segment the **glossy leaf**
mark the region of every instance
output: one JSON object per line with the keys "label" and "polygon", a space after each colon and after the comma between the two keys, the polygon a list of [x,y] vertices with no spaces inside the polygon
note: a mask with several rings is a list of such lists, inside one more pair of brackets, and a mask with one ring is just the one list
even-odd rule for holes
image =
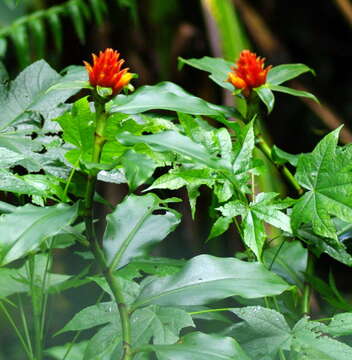
{"label": "glossy leaf", "polygon": [[271,156],[276,164],[280,165],[284,164],[288,162],[289,163],[293,166],[297,167],[297,166],[299,155],[293,154],[288,153],[279,148],[275,145],[272,148]]}
{"label": "glossy leaf", "polygon": [[179,68],[182,68],[184,64],[186,64],[193,67],[210,73],[209,78],[215,82],[218,85],[228,90],[233,91],[234,89],[233,85],[226,81],[228,77],[228,74],[231,70],[231,66],[233,66],[233,63],[225,60],[221,58],[206,57],[198,59],[185,59],[181,57],[178,58],[179,62]]}
{"label": "glossy leaf", "polygon": [[217,335],[210,335],[197,332],[189,334],[182,338],[182,342],[171,345],[151,345],[144,348],[156,353],[158,360],[182,360],[186,359],[199,360],[209,359],[216,360],[251,360],[249,358],[234,339],[229,337],[221,337]]}
{"label": "glossy leaf", "polygon": [[267,84],[269,85],[267,85],[270,90],[284,93],[295,96],[301,97],[305,97],[315,101],[315,102],[319,103],[319,100],[312,94],[306,91],[298,90],[283,86],[273,85]]}
{"label": "glossy leaf", "polygon": [[[165,214],[154,215],[153,212],[161,208],[162,201],[155,194],[148,194],[144,196],[131,195],[125,198],[107,218],[107,225],[104,237],[104,248],[109,266],[120,267],[127,264],[133,257],[147,255],[151,248],[166,237],[177,226],[180,221],[179,214],[164,207]],[[128,222],[124,221],[129,218]]]}
{"label": "glossy leaf", "polygon": [[131,95],[119,95],[116,97],[108,104],[110,112],[119,112],[129,114],[136,114],[151,110],[168,110],[182,112],[197,115],[205,115],[214,116],[224,114],[230,116],[233,114],[232,109],[212,104],[190,94],[174,83],[168,82],[163,82],[156,85],[150,86],[144,86],[140,88]]}
{"label": "glossy leaf", "polygon": [[135,191],[139,185],[141,185],[149,179],[152,175],[157,165],[154,161],[145,155],[140,153],[138,153],[133,150],[129,150],[125,153],[124,153],[120,160],[123,167],[125,171],[125,175],[131,192]]}
{"label": "glossy leaf", "polygon": [[[20,258],[30,252],[38,248],[45,239],[58,233],[64,227],[70,224],[76,218],[78,205],[73,206],[61,205],[40,208],[29,204],[19,207],[12,213],[4,215],[0,218],[0,232],[8,235],[0,241],[0,264],[3,265]],[[16,233],[12,229],[17,229]]]}
{"label": "glossy leaf", "polygon": [[228,170],[230,166],[228,163],[220,159],[217,159],[206,150],[203,145],[197,143],[189,139],[189,138],[174,131],[167,131],[152,135],[135,136],[125,133],[118,135],[118,140],[128,145],[140,143],[148,144],[154,151],[167,151],[174,152],[191,159],[196,162],[201,163],[215,169],[224,169]]}
{"label": "glossy leaf", "polygon": [[269,114],[273,109],[275,100],[275,98],[273,93],[271,90],[267,84],[266,84],[254,89],[253,89],[258,95],[267,108]]}
{"label": "glossy leaf", "polygon": [[266,270],[263,265],[256,263],[249,263],[231,258],[218,258],[208,255],[200,255],[188,261],[182,270],[176,274],[159,279],[151,281],[142,288],[141,293],[133,306],[135,308],[151,304],[167,305],[171,306],[176,305],[202,305],[221,300],[228,297],[237,295],[247,298],[252,298],[275,295],[279,294],[288,289],[288,285],[280,278],[276,275]]}
{"label": "glossy leaf", "polygon": [[312,72],[310,73],[315,74],[313,70],[307,66],[306,65],[297,63],[298,64],[289,64],[279,65],[274,67],[268,72],[267,79],[267,83],[275,85],[279,85],[284,82],[292,79],[302,74],[308,72]]}
{"label": "glossy leaf", "polygon": [[352,158],[352,147],[337,148],[338,135],[340,130],[340,127],[323,138],[311,154],[302,154],[298,162],[296,177],[301,186],[308,190],[293,207],[292,218],[292,228],[297,231],[301,224],[312,223],[312,227],[315,234],[335,240],[334,243],[337,247],[344,247],[338,241],[335,227],[330,216],[335,216],[347,222],[352,222],[352,201],[350,195],[352,191],[352,183],[350,170],[350,166]]}

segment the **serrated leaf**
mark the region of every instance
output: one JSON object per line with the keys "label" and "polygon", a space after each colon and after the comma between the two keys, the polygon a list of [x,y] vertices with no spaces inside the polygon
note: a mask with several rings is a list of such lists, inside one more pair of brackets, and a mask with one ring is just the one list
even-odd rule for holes
{"label": "serrated leaf", "polygon": [[235,144],[234,153],[235,153],[232,168],[237,180],[242,184],[242,186],[246,185],[248,181],[249,175],[248,171],[250,170],[251,166],[251,160],[253,155],[253,151],[255,146],[254,124],[252,120],[251,122],[241,129],[241,136],[237,140]]}
{"label": "serrated leaf", "polygon": [[107,105],[110,112],[119,112],[129,114],[136,114],[151,110],[168,110],[186,113],[196,115],[225,115],[229,116],[233,115],[233,111],[229,108],[212,104],[190,94],[174,83],[168,82],[163,82],[152,86],[143,86],[141,87],[131,95],[119,95],[110,102]]}
{"label": "serrated leaf", "polygon": [[228,77],[228,73],[231,72],[231,67],[234,64],[221,58],[206,57],[208,56],[198,59],[185,59],[181,57],[178,58],[179,63],[179,67],[183,67],[184,64],[186,64],[193,67],[210,73],[209,78],[212,80],[218,85],[228,90],[233,91],[234,89],[233,85],[226,81]]}
{"label": "serrated leaf", "polygon": [[335,337],[340,336],[344,336],[351,335],[352,333],[352,313],[348,312],[349,313],[341,313],[333,316],[333,317],[328,325],[324,327],[324,332],[327,332],[326,331],[331,335]]}
{"label": "serrated leaf", "polygon": [[283,315],[273,310],[257,306],[249,306],[243,308],[229,310],[236,315],[245,321],[238,326],[233,328],[231,335],[237,339],[245,351],[254,359],[259,359],[266,355],[275,356],[279,350],[289,350],[291,343],[291,330],[286,321]]}
{"label": "serrated leaf", "polygon": [[150,281],[142,288],[141,293],[133,306],[136,308],[150,304],[169,305],[202,305],[217,301],[232,296],[239,295],[245,298],[252,298],[275,295],[284,291],[289,287],[286,283],[276,275],[267,271],[263,265],[256,263],[249,263],[231,258],[218,258],[208,255],[200,255],[188,261],[182,270],[176,274],[159,279]]}
{"label": "serrated leaf", "polygon": [[[164,214],[160,215],[154,215],[153,212],[161,208],[162,201],[155,195],[150,193],[144,196],[129,195],[116,208],[114,212],[107,217],[107,227],[104,236],[104,249],[110,266],[114,265],[120,267],[128,263],[133,257],[147,255],[151,248],[166,237],[180,222],[180,217],[175,211],[171,211],[164,207]],[[129,218],[128,222],[123,220]]]}
{"label": "serrated leaf", "polygon": [[277,193],[261,193],[257,195],[255,200],[249,204],[244,203],[238,200],[230,202],[219,208],[216,210],[219,210],[225,218],[231,219],[241,214],[242,220],[241,226],[243,229],[243,239],[245,243],[254,253],[259,260],[261,257],[262,249],[264,245],[266,237],[263,221],[287,232],[291,232],[290,219],[287,215],[280,210],[288,206],[286,204],[275,200]]}
{"label": "serrated leaf", "polygon": [[301,97],[305,97],[315,101],[315,102],[319,103],[319,100],[312,94],[306,91],[298,90],[283,86],[267,84],[267,85],[270,90],[284,93],[295,96]]}
{"label": "serrated leaf", "polygon": [[292,227],[294,231],[298,230],[302,223],[312,223],[312,227],[315,234],[332,239],[336,248],[343,248],[343,245],[338,240],[335,227],[330,216],[335,216],[347,222],[352,222],[352,201],[350,195],[352,191],[352,184],[350,168],[352,157],[352,148],[337,149],[337,144],[340,127],[323,138],[312,153],[301,155],[298,162],[297,171],[295,177],[302,187],[308,190],[293,207],[292,218]]}
{"label": "serrated leaf", "polygon": [[300,359],[305,360],[349,360],[352,356],[352,348],[345,344],[326,336],[321,336],[321,332],[315,331],[315,329],[319,330],[319,322],[309,322],[307,318],[302,318],[295,326],[293,330],[293,335],[292,346],[296,352],[300,353]]}
{"label": "serrated leaf", "polygon": [[70,89],[46,93],[51,86],[64,79],[44,61],[40,60],[32,64],[20,73],[16,79],[10,83],[7,93],[1,93],[0,98],[0,105],[1,109],[0,118],[0,129],[3,130],[11,125],[13,126],[29,120],[34,113],[40,113],[47,119],[52,118],[52,115],[57,113],[58,106],[65,101],[77,91]]}
{"label": "serrated leaf", "polygon": [[55,119],[60,125],[63,131],[63,139],[68,143],[73,145],[78,149],[70,150],[69,153],[73,154],[74,150],[75,159],[74,163],[77,164],[78,161],[91,159],[91,155],[94,142],[95,122],[95,114],[91,110],[87,98],[82,98],[74,103],[71,111],[65,113],[59,118]]}
{"label": "serrated leaf", "polygon": [[[54,206],[38,208],[32,205],[28,204],[22,207],[18,207],[14,212],[0,216],[0,232],[7,235],[0,243],[0,264],[3,265],[20,258],[30,252],[38,248],[45,239],[58,233],[64,227],[70,224],[77,217],[77,204],[73,206],[69,206],[61,204]],[[15,233],[13,230],[14,228],[18,230]]]}
{"label": "serrated leaf", "polygon": [[269,88],[267,84],[266,84],[254,89],[253,89],[258,95],[267,108],[269,114],[273,110],[275,99],[274,95],[270,88]]}
{"label": "serrated leaf", "polygon": [[144,348],[155,352],[159,360],[182,360],[186,359],[199,360],[209,359],[216,360],[249,360],[249,358],[234,339],[229,337],[221,337],[217,335],[209,335],[198,332],[194,332],[183,337],[181,342],[173,345],[151,345]]}
{"label": "serrated leaf", "polygon": [[284,82],[292,79],[304,73],[309,72],[315,74],[313,70],[307,66],[306,65],[297,63],[298,64],[285,64],[276,66],[270,69],[267,76],[267,83],[275,85],[279,85]]}

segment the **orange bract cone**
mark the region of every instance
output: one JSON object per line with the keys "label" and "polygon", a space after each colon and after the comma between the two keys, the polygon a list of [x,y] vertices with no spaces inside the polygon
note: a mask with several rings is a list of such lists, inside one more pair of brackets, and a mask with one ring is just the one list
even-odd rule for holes
{"label": "orange bract cone", "polygon": [[252,89],[260,86],[265,84],[268,71],[271,69],[271,65],[265,68],[264,67],[265,58],[261,58],[256,56],[256,54],[248,50],[243,50],[240,55],[239,59],[236,63],[236,67],[231,67],[232,71],[228,75],[227,81],[231,83],[235,87],[238,89],[242,89],[244,95],[248,97]]}
{"label": "orange bract cone", "polygon": [[98,86],[110,88],[112,89],[112,95],[118,94],[124,87],[128,85],[133,76],[132,74],[128,72],[129,68],[125,68],[121,70],[121,68],[125,61],[123,59],[119,59],[120,55],[117,51],[110,48],[107,48],[104,52],[100,51],[99,56],[92,54],[93,60],[93,65],[89,64],[88,62],[84,61],[85,66],[89,75],[89,81],[92,86]]}

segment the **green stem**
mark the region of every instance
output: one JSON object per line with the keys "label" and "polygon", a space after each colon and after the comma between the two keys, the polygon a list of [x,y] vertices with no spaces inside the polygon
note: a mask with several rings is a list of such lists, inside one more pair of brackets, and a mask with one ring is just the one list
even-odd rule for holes
{"label": "green stem", "polygon": [[4,304],[0,301],[0,308],[4,313],[9,322],[13,328],[22,346],[28,357],[28,359],[32,360],[33,359],[33,355],[29,350],[23,337],[16,325],[11,316],[7,310]]}
{"label": "green stem", "polygon": [[210,309],[198,311],[192,312],[187,313],[190,315],[194,315],[207,313],[218,312],[230,311],[233,308],[221,308],[217,309]]}
{"label": "green stem", "polygon": [[34,276],[35,278],[35,255],[29,256],[29,265],[30,287],[30,291],[32,303],[33,320],[34,332],[34,350],[35,360],[43,360],[43,344],[41,328],[41,319],[42,313],[41,315],[42,306],[43,294],[40,288],[36,286]]}
{"label": "green stem", "polygon": [[298,195],[302,195],[304,191],[288,168],[285,166],[276,164],[272,157],[272,151],[270,147],[265,140],[261,135],[258,135],[257,140],[258,140],[257,145],[259,148],[264,154],[272,163],[282,174],[290,184],[296,191]]}
{"label": "green stem", "polygon": [[[103,272],[103,274],[112,292],[118,307],[122,327],[123,349],[123,354],[121,360],[131,360],[133,356],[131,346],[131,328],[129,314],[127,306],[120,283],[117,280],[112,273],[113,269],[108,267],[104,254],[98,242],[95,232],[93,221],[93,201],[98,171],[95,171],[88,176],[85,200],[85,216],[86,234],[91,247],[91,250],[100,266]],[[105,104],[95,100],[96,114],[96,126],[92,160],[93,163],[100,163],[101,155],[106,139],[104,137],[104,131],[108,114],[105,111]]]}
{"label": "green stem", "polygon": [[[309,281],[306,281],[304,285],[303,293],[302,306],[302,314],[305,315],[309,315],[310,311],[311,287],[309,283]],[[306,272],[308,275],[312,275],[314,271],[314,259],[313,254],[309,253],[308,254],[308,258]]]}

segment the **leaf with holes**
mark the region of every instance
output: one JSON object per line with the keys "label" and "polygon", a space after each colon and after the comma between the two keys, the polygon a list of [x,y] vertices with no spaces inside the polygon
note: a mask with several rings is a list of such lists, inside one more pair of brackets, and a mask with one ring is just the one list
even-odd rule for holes
{"label": "leaf with holes", "polygon": [[[151,248],[166,237],[169,233],[173,231],[180,221],[180,215],[176,212],[160,205],[164,202],[155,195],[151,193],[143,196],[130,195],[123,200],[107,218],[107,225],[104,236],[104,248],[108,262],[113,268],[120,267],[127,264],[133,257],[148,255]],[[160,210],[162,214],[153,214],[153,212]],[[124,221],[128,218],[128,222]]]}

